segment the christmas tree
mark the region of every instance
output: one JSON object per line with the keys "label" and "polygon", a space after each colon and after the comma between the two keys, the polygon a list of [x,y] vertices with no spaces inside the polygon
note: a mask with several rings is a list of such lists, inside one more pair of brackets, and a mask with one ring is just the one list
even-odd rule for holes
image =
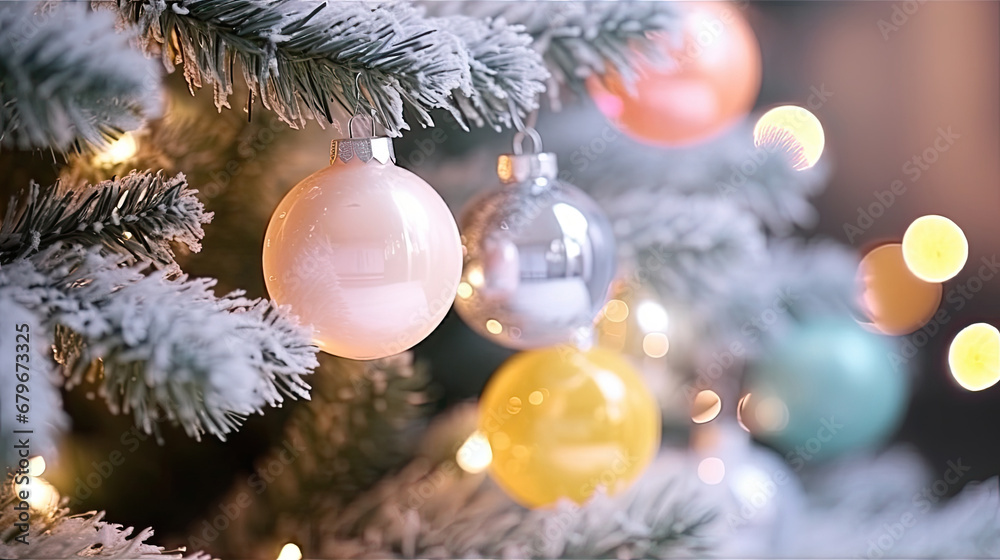
{"label": "christmas tree", "polygon": [[[660,558],[711,555],[723,557],[1000,557],[998,483],[956,458],[930,462],[897,438],[927,346],[947,316],[953,279],[974,267],[962,225],[927,208],[890,242],[859,250],[851,245],[906,192],[905,182],[891,183],[836,240],[816,235],[817,203],[838,163],[824,156],[826,90],[804,87],[789,104],[773,103],[760,22],[776,33],[793,11],[744,3],[622,2],[323,2],[311,0],[120,0],[94,3],[10,2],[0,7],[0,164],[7,173],[5,211],[0,227],[0,451],[8,476],[0,488],[0,558],[334,558],[351,557]],[[1000,380],[1000,332],[990,324],[954,320],[945,361],[930,371],[964,391],[984,391]],[[911,12],[890,10],[875,35],[900,33]],[[934,139],[935,160],[955,142],[946,130]],[[911,169],[929,171],[925,151]]]}

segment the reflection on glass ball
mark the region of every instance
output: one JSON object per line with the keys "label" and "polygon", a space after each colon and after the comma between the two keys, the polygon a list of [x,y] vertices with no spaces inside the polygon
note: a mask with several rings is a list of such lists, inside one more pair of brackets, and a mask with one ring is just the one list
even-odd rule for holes
{"label": "reflection on glass ball", "polygon": [[536,348],[572,341],[580,330],[590,326],[603,305],[615,270],[616,258],[613,231],[609,222],[595,202],[579,189],[552,176],[542,176],[507,184],[478,196],[469,203],[459,219],[465,251],[465,264],[456,302],[456,310],[468,325],[485,337],[499,344],[518,349]]}
{"label": "reflection on glass ball", "polygon": [[517,353],[498,369],[487,384],[479,403],[479,429],[488,441],[492,456],[490,474],[512,498],[528,507],[551,505],[564,497],[581,504],[602,488],[611,494],[626,488],[645,470],[659,448],[661,424],[660,410],[640,376],[625,358],[612,351],[597,347],[584,351],[567,346]]}
{"label": "reflection on glass ball", "polygon": [[313,327],[314,341],[324,352],[352,359],[374,359],[403,352],[425,338],[443,319],[454,300],[460,277],[461,245],[453,216],[437,192],[419,177],[391,163],[363,162],[356,158],[347,163],[339,161],[311,175],[294,187],[277,206],[267,230],[262,262],[268,293],[278,304],[289,305],[302,322]]}

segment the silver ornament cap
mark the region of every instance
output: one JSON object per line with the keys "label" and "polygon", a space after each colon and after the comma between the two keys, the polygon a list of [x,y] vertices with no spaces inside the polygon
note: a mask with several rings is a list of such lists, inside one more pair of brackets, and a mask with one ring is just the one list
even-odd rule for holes
{"label": "silver ornament cap", "polygon": [[[555,154],[540,151],[540,140],[532,129],[515,137],[514,153],[501,155],[498,160],[498,172],[502,185],[482,193],[469,202],[460,215],[459,223],[465,255],[462,279],[455,304],[457,312],[470,327],[491,341],[516,349],[538,348],[562,343],[583,344],[604,302],[615,271],[616,259],[614,236],[610,223],[596,203],[580,189],[559,179]],[[523,154],[519,142],[526,136],[531,137],[538,153]]]}
{"label": "silver ornament cap", "polygon": [[[503,184],[519,183],[538,178],[547,179],[556,179],[558,174],[558,167],[556,154],[549,152],[541,152],[541,139],[537,132],[530,128],[515,135],[513,153],[500,155],[498,159],[497,173]],[[533,153],[523,154],[523,140],[525,136],[531,138],[535,149],[540,151]]]}
{"label": "silver ornament cap", "polygon": [[334,139],[331,143],[330,156],[330,164],[341,163],[348,163],[356,159],[364,163],[374,161],[383,164],[396,162],[392,139],[388,137],[375,137],[375,129],[374,120],[371,121],[371,135],[367,137],[354,138],[354,122],[358,115],[351,117],[348,123],[349,138]]}

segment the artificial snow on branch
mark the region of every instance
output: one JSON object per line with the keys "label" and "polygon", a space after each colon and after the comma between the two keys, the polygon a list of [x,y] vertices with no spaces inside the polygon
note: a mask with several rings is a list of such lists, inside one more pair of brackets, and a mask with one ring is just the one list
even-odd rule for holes
{"label": "artificial snow on branch", "polygon": [[430,23],[457,36],[469,54],[470,75],[472,86],[467,92],[456,92],[456,101],[464,116],[479,126],[487,124],[499,132],[502,126],[522,128],[523,124],[520,117],[534,110],[538,106],[537,96],[546,89],[544,83],[549,76],[543,65],[538,62],[538,55],[531,47],[531,37],[523,33],[523,27],[507,25],[502,19],[479,19],[461,16],[434,18]]}
{"label": "artificial snow on branch", "polygon": [[103,521],[104,513],[90,512],[78,515],[69,515],[68,510],[60,508],[48,511],[31,511],[30,532],[23,536],[24,542],[13,539],[22,534],[15,525],[20,511],[14,508],[20,501],[9,478],[0,480],[0,557],[7,559],[22,559],[69,560],[83,558],[134,560],[157,559],[209,560],[209,556],[203,553],[183,554],[166,551],[161,547],[144,543],[153,535],[153,529],[146,528],[130,539],[134,529]]}
{"label": "artificial snow on branch", "polygon": [[189,189],[183,174],[167,179],[160,173],[133,173],[122,178],[105,181],[93,187],[59,193],[58,184],[42,192],[37,184],[32,183],[26,201],[11,200],[0,228],[0,264],[8,264],[17,259],[28,257],[57,243],[74,243],[87,246],[100,245],[111,251],[131,256],[135,260],[147,260],[177,272],[170,241],[182,243],[191,251],[199,252],[204,234],[202,225],[211,221],[212,213],[206,213],[194,190]]}
{"label": "artificial snow on branch", "polygon": [[431,13],[448,14],[459,11],[471,16],[497,18],[512,24],[520,24],[534,39],[534,49],[541,53],[551,74],[547,89],[551,103],[557,108],[560,88],[567,85],[579,89],[584,79],[592,74],[603,74],[612,67],[628,81],[636,75],[633,69],[634,49],[648,45],[647,32],[665,32],[668,36],[680,39],[680,10],[669,2],[476,2],[423,2]]}
{"label": "artificial snow on branch", "polygon": [[612,498],[599,494],[582,506],[564,501],[555,507],[529,510],[516,504],[484,474],[467,474],[455,463],[455,452],[475,425],[476,405],[461,406],[437,421],[425,437],[420,455],[396,475],[387,477],[344,510],[324,521],[318,554],[323,557],[432,558],[672,558],[704,555],[707,551],[706,529],[716,519],[710,504],[690,489],[695,484],[683,470],[678,456],[656,462],[630,490]]}
{"label": "artificial snow on branch", "polygon": [[[316,522],[321,513],[340,509],[358,495],[372,487],[381,477],[396,470],[412,457],[419,433],[423,430],[433,397],[428,388],[429,376],[426,368],[414,363],[412,354],[404,353],[389,358],[363,362],[322,355],[309,404],[296,409],[286,427],[284,444],[258,462],[258,470],[266,470],[269,465],[282,463],[289,449],[295,450],[294,459],[264,492],[256,492],[255,502],[223,536],[228,553],[241,557],[255,557],[255,552],[279,546],[284,542],[306,542],[321,529]],[[238,500],[240,494],[256,491],[251,481],[238,483],[229,494],[229,500]]]}
{"label": "artificial snow on branch", "polygon": [[[477,112],[485,122],[511,124],[538,105],[533,98],[546,74],[540,56],[528,50],[516,48],[523,40],[499,22],[484,28],[464,30],[461,38],[443,29],[454,25],[431,24],[418,9],[404,2],[372,5],[360,2],[232,0],[118,0],[117,9],[125,20],[137,24],[148,46],[159,44],[168,69],[179,61],[192,89],[206,83],[214,85],[217,107],[228,107],[237,61],[254,96],[293,127],[304,126],[306,119],[333,121],[331,105],[337,103],[351,111],[356,107],[375,116],[393,137],[409,127],[404,119],[404,109],[413,112],[422,126],[432,126],[431,109],[446,109],[461,122],[462,113]],[[505,59],[489,46],[513,47],[519,56]],[[463,95],[471,102],[458,103]]]}
{"label": "artificial snow on branch", "polygon": [[122,256],[76,246],[55,245],[26,260],[18,260],[0,270],[0,287],[11,286],[17,300],[43,319],[42,324],[53,334],[57,326],[67,328],[78,336],[60,336],[56,342],[75,344],[73,348],[58,347],[70,386],[81,383],[91,364],[100,358],[100,392],[113,412],[133,413],[137,424],[149,433],[156,432],[157,422],[164,419],[179,423],[192,438],[207,432],[222,439],[238,427],[243,417],[282,402],[285,397],[308,398],[308,386],[302,378],[316,366],[315,351],[307,331],[283,315],[269,302],[245,299],[238,292],[217,298],[211,290],[216,281],[208,279],[169,278],[164,270],[147,274],[146,264],[126,267]]}
{"label": "artificial snow on branch", "polygon": [[734,283],[741,281],[736,274],[744,268],[764,261],[766,241],[757,221],[734,204],[712,197],[691,195],[687,196],[661,195],[654,197],[640,191],[626,191],[600,201],[616,228],[616,232],[624,256],[633,262],[637,272],[663,292],[682,299],[695,298],[703,303],[727,292]]}
{"label": "artificial snow on branch", "polygon": [[[790,164],[787,154],[769,146],[754,147],[751,119],[735,126],[715,140],[693,147],[666,150],[625,139],[612,143],[609,150],[589,166],[587,174],[581,178],[581,186],[590,190],[610,193],[625,190],[642,193],[644,197],[655,198],[664,194],[701,194],[734,201],[759,219],[771,231],[780,235],[790,234],[796,226],[809,227],[815,224],[817,213],[809,199],[822,191],[829,178],[829,168],[822,162],[818,167],[803,171],[795,170]],[[599,126],[595,124],[592,134],[597,137],[600,133]]]}
{"label": "artificial snow on branch", "polygon": [[147,118],[155,116],[159,111],[159,74],[154,63],[129,46],[127,36],[116,33],[114,16],[91,12],[84,3],[60,2],[2,2],[0,8],[0,146],[24,149],[35,148],[70,149],[77,140],[80,146],[102,146],[122,131],[136,128]]}
{"label": "artificial snow on branch", "polygon": [[777,238],[770,241],[762,259],[736,267],[732,274],[740,281],[731,283],[727,296],[713,302],[712,325],[720,339],[728,342],[734,340],[747,341],[747,333],[739,331],[751,324],[758,324],[761,316],[775,317],[765,329],[753,328],[753,339],[762,342],[782,337],[794,322],[818,316],[849,314],[856,310],[858,258],[854,251],[830,240],[816,240],[808,242],[795,238]]}

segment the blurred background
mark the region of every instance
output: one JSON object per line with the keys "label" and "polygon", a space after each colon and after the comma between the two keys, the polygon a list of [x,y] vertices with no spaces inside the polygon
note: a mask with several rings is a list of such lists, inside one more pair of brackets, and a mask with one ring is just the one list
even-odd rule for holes
{"label": "blurred background", "polygon": [[[960,306],[946,295],[978,274],[980,260],[1000,256],[1000,56],[1000,5],[990,2],[779,2],[740,4],[760,41],[763,58],[763,85],[751,119],[773,106],[790,103],[809,107],[822,123],[828,140],[823,158],[831,173],[827,189],[815,201],[819,221],[803,235],[831,238],[862,253],[881,243],[900,240],[910,222],[925,214],[943,214],[961,225],[969,241],[969,265],[945,286],[944,308],[950,318],[913,359],[913,395],[895,440],[913,444],[936,473],[957,456],[972,468],[967,480],[982,480],[1000,474],[1000,450],[990,429],[1000,424],[1000,390],[969,392],[957,385],[946,369],[948,341],[964,326],[977,321],[995,322],[1000,315],[1000,276],[983,283],[983,289]],[[178,259],[189,275],[220,277],[219,290],[245,289],[251,296],[265,296],[259,263],[263,234],[273,208],[292,185],[327,163],[329,139],[344,136],[336,125],[322,129],[313,122],[303,131],[290,130],[260,106],[249,121],[241,110],[216,112],[209,89],[190,96],[179,72],[168,78],[171,109],[163,130],[198,130],[175,139],[176,148],[162,166],[185,172],[216,217],[205,238],[203,252]],[[192,441],[174,427],[161,426],[165,446],[131,433],[131,417],[109,415],[104,405],[85,391],[64,394],[74,426],[68,449],[48,479],[64,493],[80,498],[75,510],[107,510],[109,519],[156,528],[160,538],[187,533],[190,520],[211,514],[215,503],[227,492],[236,473],[251,473],[255,461],[280,440],[284,422],[297,403],[252,419],[228,441]],[[464,134],[443,115],[435,116],[446,139],[422,158],[432,131],[414,131],[395,141],[398,161],[437,187],[456,211],[469,193],[495,185],[495,155],[508,151],[513,133],[479,129]],[[416,349],[417,357],[429,363],[441,407],[478,396],[491,372],[512,352],[487,342],[463,325],[452,311],[441,327]],[[558,131],[568,119],[600,128],[604,119],[588,99],[569,94],[558,116],[544,106],[538,126],[549,150],[569,153],[586,139]],[[50,153],[0,152],[4,195],[24,190],[32,178],[44,185],[55,181],[64,162]],[[78,492],[79,476],[118,448],[130,458],[96,488]],[[906,186],[870,225],[858,219],[898,179]],[[924,165],[917,162],[945,130],[955,140]],[[246,102],[244,90],[231,101],[234,108]],[[444,169],[442,160],[462,161]]]}

